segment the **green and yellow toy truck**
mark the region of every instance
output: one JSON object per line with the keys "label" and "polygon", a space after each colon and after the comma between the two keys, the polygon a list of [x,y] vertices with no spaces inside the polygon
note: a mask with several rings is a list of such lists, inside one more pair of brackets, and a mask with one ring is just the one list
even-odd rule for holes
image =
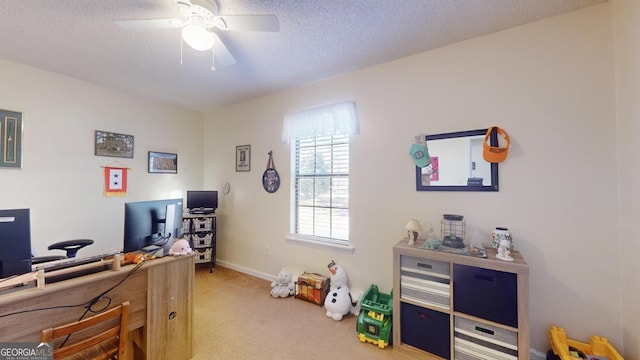
{"label": "green and yellow toy truck", "polygon": [[392,338],[392,312],[393,306],[392,299],[392,292],[389,294],[380,293],[377,286],[372,284],[362,297],[361,302],[361,309],[356,326],[359,339],[362,342],[369,342],[375,344],[380,348],[384,348],[389,345]]}

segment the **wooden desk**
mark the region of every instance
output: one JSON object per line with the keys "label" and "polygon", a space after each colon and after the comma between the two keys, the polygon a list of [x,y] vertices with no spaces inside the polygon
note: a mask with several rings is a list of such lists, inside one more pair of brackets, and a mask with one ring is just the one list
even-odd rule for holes
{"label": "wooden desk", "polygon": [[[127,300],[130,302],[129,340],[128,359],[191,359],[193,355],[193,313],[194,255],[176,257],[165,257],[147,262],[120,284],[104,296],[111,298],[110,308]],[[39,342],[42,329],[78,320],[86,308],[78,305],[83,304],[122,281],[135,266],[127,265],[116,271],[106,270],[101,272],[47,285],[45,289],[31,288],[0,295],[0,316],[21,311],[29,311],[0,318],[0,342]],[[106,299],[95,304],[94,309],[99,310],[108,303]]]}

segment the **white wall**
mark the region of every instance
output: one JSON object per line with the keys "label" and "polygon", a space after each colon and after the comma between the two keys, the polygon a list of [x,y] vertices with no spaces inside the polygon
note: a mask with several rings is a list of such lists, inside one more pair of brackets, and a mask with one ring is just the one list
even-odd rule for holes
{"label": "white wall", "polygon": [[[32,250],[38,255],[63,253],[59,251],[48,252],[47,246],[53,242],[78,238],[93,238],[96,243],[78,253],[86,255],[122,248],[124,202],[168,198],[171,191],[202,187],[202,115],[115,91],[85,82],[6,61],[0,59],[0,108],[20,112],[23,117],[23,169],[0,169],[0,208],[31,208]],[[134,159],[94,156],[94,130],[100,130],[134,135]],[[102,166],[108,165],[130,167],[127,197],[105,198]],[[147,154],[148,150],[178,153],[178,175],[147,174]]]}
{"label": "white wall", "polygon": [[[547,329],[552,323],[565,327],[572,338],[587,340],[592,334],[605,335],[632,360],[640,355],[639,273],[636,258],[640,245],[635,237],[640,170],[635,138],[639,124],[640,3],[624,0],[616,1],[436,50],[366,70],[226,108],[209,115],[203,128],[202,115],[0,59],[0,108],[24,113],[24,165],[22,170],[0,169],[0,208],[32,208],[32,235],[35,252],[46,253],[46,246],[55,241],[79,237],[95,238],[94,253],[121,246],[123,202],[168,197],[172,190],[219,187],[223,181],[231,182],[231,193],[220,197],[218,257],[222,262],[263,274],[275,274],[282,265],[294,272],[311,271],[328,274],[325,266],[332,258],[346,267],[353,287],[365,288],[374,282],[387,292],[391,286],[391,248],[405,233],[403,226],[409,218],[417,217],[426,228],[431,221],[438,229],[441,213],[464,213],[468,226],[479,227],[485,240],[494,226],[508,226],[531,268],[532,348],[547,351]],[[289,149],[279,141],[283,114],[346,99],[356,100],[361,120],[361,134],[352,140],[351,242],[356,248],[354,255],[288,244],[283,240],[289,229]],[[500,193],[444,193],[414,192],[414,169],[407,150],[415,134],[447,132],[485,127],[496,123],[508,131],[513,142],[509,157],[500,167]],[[96,129],[135,135],[135,159],[94,157],[93,134]],[[116,161],[131,168],[128,196],[121,198],[104,198],[101,167]],[[147,174],[146,153],[150,150],[179,153],[179,175]],[[266,194],[260,182],[271,149],[283,182],[277,194]],[[235,145],[252,145],[252,172],[235,173]]]}
{"label": "white wall", "polygon": [[[618,178],[615,117],[612,7],[609,3],[457,44],[304,87],[228,107],[207,116],[205,151],[205,187],[218,187],[224,180],[231,183],[231,193],[220,200],[218,258],[228,264],[266,274],[275,274],[281,266],[300,274],[303,270],[328,274],[326,264],[332,259],[345,266],[353,287],[364,288],[374,282],[387,292],[392,286],[392,246],[406,234],[403,227],[409,218],[418,218],[425,228],[432,222],[438,232],[442,213],[463,213],[468,227],[478,227],[488,245],[490,232],[496,225],[511,228],[517,246],[531,267],[531,347],[545,353],[548,348],[547,333],[552,323],[565,327],[571,338],[587,340],[592,334],[605,335],[621,350],[623,343],[618,215]],[[286,243],[284,238],[289,228],[289,148],[280,141],[282,119],[285,114],[342,100],[355,100],[360,115],[361,133],[352,140],[350,240],[356,249],[353,255]],[[500,166],[500,192],[494,193],[415,192],[414,166],[407,152],[415,134],[447,132],[482,128],[496,124],[506,129],[512,140],[510,155]],[[270,195],[260,185],[269,150],[274,150],[275,164],[283,179],[280,190]],[[234,171],[235,145],[252,144],[252,172],[238,173]]]}
{"label": "white wall", "polygon": [[623,288],[623,320],[625,355],[627,360],[640,360],[640,299],[640,265],[637,258],[640,253],[640,243],[637,238],[640,209],[638,202],[640,198],[640,154],[637,137],[640,132],[640,58],[640,2],[624,0],[614,2],[616,69],[616,81],[619,161],[620,197],[620,221],[621,261],[620,265]]}

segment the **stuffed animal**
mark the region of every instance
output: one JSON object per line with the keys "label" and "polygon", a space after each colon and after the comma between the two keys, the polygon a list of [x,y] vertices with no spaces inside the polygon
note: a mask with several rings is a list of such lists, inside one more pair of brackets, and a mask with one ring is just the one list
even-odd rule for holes
{"label": "stuffed animal", "polygon": [[133,264],[131,263],[139,264],[145,261],[146,259],[145,255],[140,253],[135,254],[137,253],[130,252],[125,254],[123,259],[121,263],[122,265]]}
{"label": "stuffed animal", "polygon": [[348,278],[344,269],[332,260],[328,267],[331,273],[330,280],[330,288],[325,300],[324,305],[326,309],[326,316],[338,321],[342,320],[343,316],[349,313],[354,315],[358,315],[360,310],[359,300],[353,301],[348,284]]}
{"label": "stuffed animal", "polygon": [[276,280],[271,283],[271,295],[274,297],[280,297],[285,298],[289,296],[294,294],[294,283],[292,279],[292,274],[283,268],[279,272],[277,276]]}
{"label": "stuffed animal", "polygon": [[185,255],[191,253],[193,249],[191,249],[188,241],[183,239],[179,239],[174,243],[169,251],[169,254],[175,256]]}

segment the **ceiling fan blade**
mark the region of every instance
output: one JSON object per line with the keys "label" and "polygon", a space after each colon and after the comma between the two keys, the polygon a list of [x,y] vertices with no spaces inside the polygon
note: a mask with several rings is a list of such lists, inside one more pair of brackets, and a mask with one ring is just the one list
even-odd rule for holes
{"label": "ceiling fan blade", "polygon": [[160,29],[179,28],[184,25],[184,21],[180,19],[143,19],[141,20],[118,20],[114,21],[116,25],[126,30],[149,30]]}
{"label": "ceiling fan blade", "polygon": [[253,31],[274,32],[278,32],[280,29],[278,18],[274,15],[220,15],[216,17],[221,20],[225,26],[220,26],[221,30],[244,31]]}
{"label": "ceiling fan blade", "polygon": [[229,51],[217,34],[213,32],[210,32],[214,38],[214,56],[217,60],[222,66],[229,66],[235,64],[236,62],[234,58]]}
{"label": "ceiling fan blade", "polygon": [[192,2],[189,0],[175,0],[178,6],[181,7],[190,7],[192,6]]}

